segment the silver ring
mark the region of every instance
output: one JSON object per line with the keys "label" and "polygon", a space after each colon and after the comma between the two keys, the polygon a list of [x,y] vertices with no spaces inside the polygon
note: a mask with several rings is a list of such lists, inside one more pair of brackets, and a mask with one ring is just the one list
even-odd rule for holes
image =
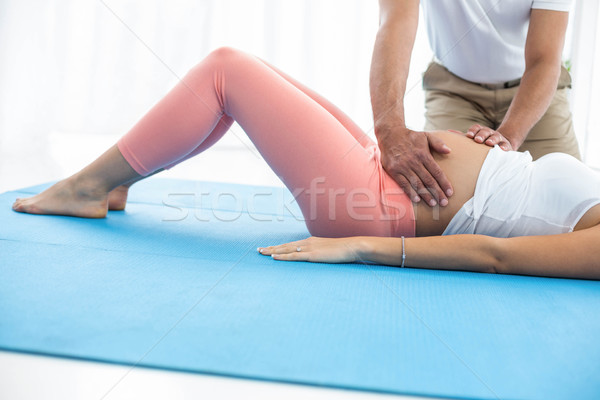
{"label": "silver ring", "polygon": [[296,249],[297,252],[301,252],[302,251],[300,246],[299,245]]}

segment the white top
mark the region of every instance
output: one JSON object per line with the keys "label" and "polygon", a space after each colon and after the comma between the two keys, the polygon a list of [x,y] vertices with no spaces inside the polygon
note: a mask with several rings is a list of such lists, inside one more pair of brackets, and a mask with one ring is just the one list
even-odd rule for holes
{"label": "white top", "polygon": [[600,204],[600,175],[573,157],[563,153],[550,153],[533,162],[529,152],[503,151],[496,145],[488,154],[480,172],[473,197],[467,201],[452,219],[443,234],[479,234],[497,237],[507,237],[557,234],[571,232],[585,213],[594,206]]}
{"label": "white top", "polygon": [[525,67],[524,51],[531,9],[543,9],[566,12],[570,10],[572,0],[420,0],[426,21],[430,45],[437,59],[454,74],[468,81],[493,84],[504,82],[520,78],[523,74]]}

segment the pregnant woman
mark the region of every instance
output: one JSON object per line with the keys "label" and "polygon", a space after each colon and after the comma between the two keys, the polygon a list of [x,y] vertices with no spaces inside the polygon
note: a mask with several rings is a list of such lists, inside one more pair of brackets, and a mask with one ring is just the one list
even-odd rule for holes
{"label": "pregnant woman", "polygon": [[445,131],[426,133],[440,166],[453,185],[451,201],[442,200],[439,205],[410,201],[416,194],[407,195],[382,168],[378,146],[338,109],[326,100],[259,58],[231,48],[219,48],[200,62],[117,143],[84,169],[31,198],[17,199],[13,206],[14,211],[36,214],[53,214],[92,218],[104,218],[109,210],[124,209],[129,186],[145,177],[173,166],[209,148],[224,135],[234,120],[239,123],[267,162],[295,196],[312,237],[301,241],[257,249],[277,260],[297,260],[319,262],[372,262],[390,265],[593,279],[600,279],[600,176],[570,156],[554,153],[532,163],[529,153],[508,152],[477,143],[461,134]]}

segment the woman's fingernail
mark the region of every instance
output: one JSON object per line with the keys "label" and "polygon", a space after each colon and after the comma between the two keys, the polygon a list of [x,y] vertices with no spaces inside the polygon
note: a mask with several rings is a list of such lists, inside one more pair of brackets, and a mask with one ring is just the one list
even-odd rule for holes
{"label": "woman's fingernail", "polygon": [[416,196],[414,197],[413,198],[413,202],[419,202],[420,200],[421,199],[417,196]]}
{"label": "woman's fingernail", "polygon": [[438,203],[433,199],[432,198],[429,202],[430,206],[432,206],[432,207],[436,205]]}
{"label": "woman's fingernail", "polygon": [[446,192],[447,197],[448,196],[452,196],[453,192],[453,191],[452,189],[448,189]]}
{"label": "woman's fingernail", "polygon": [[443,199],[440,201],[440,205],[442,206],[446,206],[448,204],[448,200],[447,199]]}

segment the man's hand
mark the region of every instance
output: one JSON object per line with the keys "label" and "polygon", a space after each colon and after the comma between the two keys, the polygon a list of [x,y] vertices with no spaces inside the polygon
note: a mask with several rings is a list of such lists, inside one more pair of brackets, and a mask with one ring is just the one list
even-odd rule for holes
{"label": "man's hand", "polygon": [[425,132],[413,131],[406,128],[379,128],[377,134],[381,156],[381,161],[384,168],[390,175],[410,197],[415,202],[419,202],[421,198],[430,206],[435,206],[438,202],[442,206],[448,205],[448,197],[452,195],[453,191],[451,184],[431,154],[431,150],[444,154],[450,153],[450,149],[442,140]]}
{"label": "man's hand", "polygon": [[488,146],[493,147],[497,144],[503,150],[508,151],[512,150],[516,150],[513,146],[511,142],[499,132],[490,128],[481,126],[476,124],[469,128],[466,134],[467,137],[472,138],[475,142],[488,145]]}

